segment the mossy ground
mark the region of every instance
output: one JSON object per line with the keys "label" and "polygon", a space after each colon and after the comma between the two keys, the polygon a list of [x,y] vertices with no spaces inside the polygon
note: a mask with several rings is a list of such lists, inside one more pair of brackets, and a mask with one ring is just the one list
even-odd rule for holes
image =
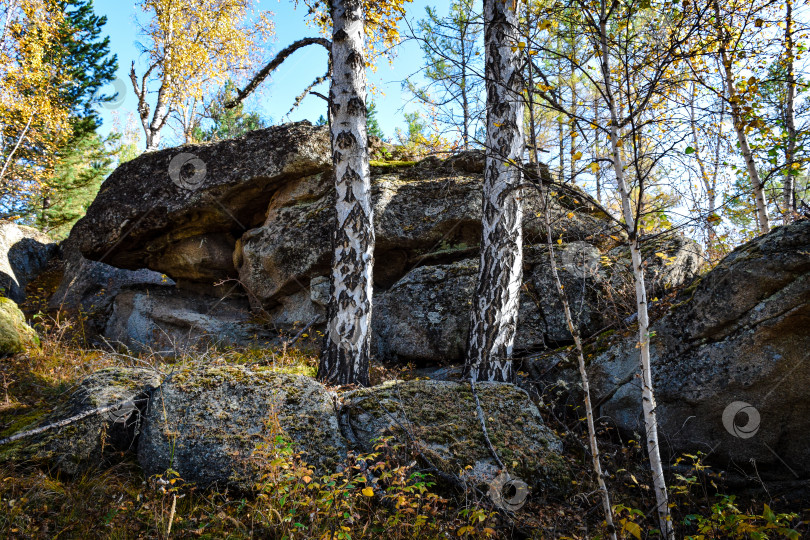
{"label": "mossy ground", "polygon": [[[20,462],[4,448],[0,448],[0,538],[166,538],[173,498],[177,494],[171,537],[180,538],[268,538],[281,537],[273,522],[282,485],[269,484],[266,496],[213,489],[203,489],[177,481],[168,485],[145,476],[131,454],[108,469],[93,468],[76,477],[67,477],[41,463]],[[41,348],[0,361],[0,438],[36,423],[71,392],[79,380],[98,369],[134,362],[157,362],[178,363],[208,361],[231,373],[230,365],[249,365],[270,375],[279,372],[313,374],[317,361],[313,342],[309,351],[252,350],[199,352],[192,357],[160,360],[147,355],[136,359],[89,350],[59,339],[65,328],[56,327],[47,333]],[[565,448],[559,464],[569,473],[570,492],[562,495],[541,491],[531,493],[526,505],[509,519],[490,515],[486,501],[471,493],[441,492],[440,512],[428,515],[436,527],[419,538],[518,538],[518,528],[532,538],[562,538],[579,539],[604,537],[599,499],[592,473],[582,421],[554,417],[541,407],[545,422],[562,440]],[[322,524],[328,522],[355,538],[414,538],[402,523],[414,524],[408,507],[384,506],[360,493],[363,483],[338,491],[326,481],[301,504],[323,509],[334,493],[349,493],[346,500],[354,501],[349,513],[320,523],[318,530],[301,530],[295,538],[333,537]],[[638,441],[626,441],[603,423],[599,435],[613,503],[640,509],[644,515],[655,503],[642,446]],[[686,466],[681,477],[696,479],[687,483],[671,475],[673,514],[681,534],[695,533],[682,522],[688,514],[710,515],[716,492],[724,489],[722,479]],[[776,495],[772,501],[739,497],[736,503],[741,512],[761,514],[765,502],[776,512],[788,508],[801,510],[805,504]],[[453,399],[424,409],[424,421],[451,422],[459,400]],[[524,412],[487,411],[494,423],[506,424],[506,431],[519,427]],[[520,460],[522,448],[510,448],[496,428],[493,443],[506,458]],[[375,367],[371,377],[375,384],[404,375],[401,370]],[[637,517],[644,538],[658,538],[653,517]],[[316,475],[299,468],[298,487],[322,482]],[[791,522],[801,534],[807,534],[808,511]],[[475,527],[460,535],[456,534],[475,519]],[[384,463],[387,454],[378,454],[374,459]]]}

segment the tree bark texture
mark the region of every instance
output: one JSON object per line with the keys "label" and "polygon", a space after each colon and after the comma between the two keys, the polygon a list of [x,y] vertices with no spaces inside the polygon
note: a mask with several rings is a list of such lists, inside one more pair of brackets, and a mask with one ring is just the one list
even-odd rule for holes
{"label": "tree bark texture", "polygon": [[367,140],[366,113],[365,37],[362,5],[359,0],[332,0],[333,37],[332,42],[333,74],[330,92],[331,134],[336,191],[336,226],[331,281],[331,294],[324,348],[319,367],[318,378],[331,384],[369,384],[370,324],[372,309],[372,278],[375,237],[373,225]]}
{"label": "tree bark texture", "polygon": [[466,375],[480,381],[513,382],[516,374],[511,358],[516,329],[522,274],[522,201],[518,187],[521,182],[521,161],[523,146],[523,103],[519,53],[517,49],[519,33],[515,5],[509,0],[484,0],[485,72],[487,91],[487,137],[483,197],[482,236],[478,282],[473,300],[470,336],[467,349]]}

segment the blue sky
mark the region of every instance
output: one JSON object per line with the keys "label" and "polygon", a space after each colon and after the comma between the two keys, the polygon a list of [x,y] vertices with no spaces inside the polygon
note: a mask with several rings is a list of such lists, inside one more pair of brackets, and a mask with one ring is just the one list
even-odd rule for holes
{"label": "blue sky", "polygon": [[[286,115],[298,94],[313,80],[325,72],[327,53],[320,47],[311,46],[298,51],[283,64],[270,80],[263,83],[261,94],[248,100],[248,110],[256,110],[276,123],[286,121]],[[134,3],[120,0],[95,0],[95,11],[108,19],[105,29],[111,40],[111,50],[118,55],[119,67],[117,88],[126,87],[123,103],[115,110],[125,119],[128,113],[135,113],[136,101],[129,82],[129,67],[134,60],[138,74],[143,73],[142,55],[137,45],[140,38]],[[387,136],[392,137],[396,127],[403,127],[403,107],[410,111],[416,108],[407,104],[408,95],[401,91],[401,80],[421,67],[422,56],[417,44],[412,42],[403,44],[392,64],[384,60],[379,63],[376,73],[368,72],[369,81],[379,91],[371,98],[376,102],[380,124]],[[257,9],[273,11],[276,30],[275,41],[268,46],[267,59],[272,58],[278,50],[300,38],[317,35],[317,31],[305,23],[305,7],[296,8],[292,0],[259,0]],[[325,101],[310,95],[288,119],[292,121],[307,119],[314,121],[325,112]],[[416,0],[408,6],[408,19],[415,21],[424,17],[426,5],[436,6],[443,12],[450,3],[445,0]],[[104,124],[102,132],[106,133],[111,127],[112,111],[102,108],[101,113]],[[175,142],[171,128],[164,128],[164,137],[170,144]],[[109,95],[115,91],[111,85],[103,91]],[[401,31],[407,30],[403,23]]]}

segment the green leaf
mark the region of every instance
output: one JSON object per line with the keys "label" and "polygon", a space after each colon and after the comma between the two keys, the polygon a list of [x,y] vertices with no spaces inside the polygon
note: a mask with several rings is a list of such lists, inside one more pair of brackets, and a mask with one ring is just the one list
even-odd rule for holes
{"label": "green leaf", "polygon": [[690,146],[686,148],[684,152],[685,152],[686,155],[691,154],[695,152],[695,149],[692,147]]}

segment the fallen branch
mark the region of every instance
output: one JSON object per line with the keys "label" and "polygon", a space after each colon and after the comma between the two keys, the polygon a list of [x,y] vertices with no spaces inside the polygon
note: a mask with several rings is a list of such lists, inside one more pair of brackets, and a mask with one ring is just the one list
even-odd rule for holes
{"label": "fallen branch", "polygon": [[0,439],[0,446],[25,438],[30,437],[54,429],[61,428],[91,416],[111,412],[132,401],[133,400],[123,400],[107,406],[89,410],[51,424],[23,432],[19,432],[11,436],[4,439]]}
{"label": "fallen branch", "polygon": [[490,452],[501,470],[505,470],[505,467],[494,448],[489,437],[484,415],[477,392],[475,382],[475,377],[470,377],[470,384],[475,402],[477,413],[484,437],[486,443]]}

